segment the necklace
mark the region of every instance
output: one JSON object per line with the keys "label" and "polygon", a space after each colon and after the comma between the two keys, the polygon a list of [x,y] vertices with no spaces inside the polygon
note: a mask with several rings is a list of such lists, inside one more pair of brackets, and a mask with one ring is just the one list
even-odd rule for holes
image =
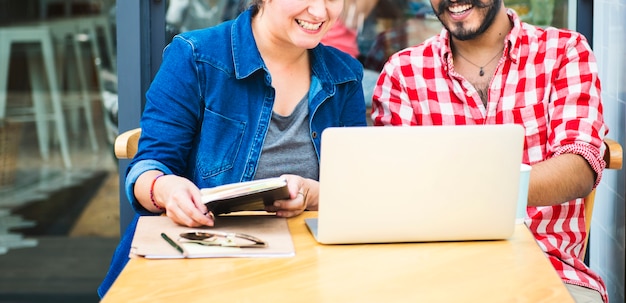
{"label": "necklace", "polygon": [[482,77],[484,76],[484,67],[488,65],[497,57],[502,53],[502,50],[496,53],[497,54],[486,63],[482,66],[480,66],[472,62],[462,55],[460,51],[456,50],[458,55],[469,63],[479,68],[479,76]]}

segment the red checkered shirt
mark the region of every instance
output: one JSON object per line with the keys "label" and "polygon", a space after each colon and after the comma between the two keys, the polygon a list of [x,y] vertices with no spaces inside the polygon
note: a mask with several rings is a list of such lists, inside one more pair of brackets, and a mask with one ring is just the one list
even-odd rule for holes
{"label": "red checkered shirt", "polygon": [[[600,180],[605,164],[602,157],[604,150],[603,140],[608,130],[603,120],[597,63],[591,49],[583,36],[575,32],[553,28],[545,29],[522,23],[513,11],[509,10],[509,17],[514,25],[505,40],[504,54],[499,61],[488,90],[488,103],[485,107],[476,89],[462,76],[455,71],[448,33],[445,29],[438,35],[419,45],[405,49],[391,56],[385,65],[374,92],[372,114],[374,125],[448,125],[517,123],[525,127],[523,162],[531,165],[565,153],[578,154],[585,158],[597,174],[596,186]],[[564,282],[598,290],[606,303],[608,298],[605,286],[600,276],[588,268],[580,258],[586,236],[583,199],[576,199],[559,205],[542,207],[529,207],[526,224]]]}

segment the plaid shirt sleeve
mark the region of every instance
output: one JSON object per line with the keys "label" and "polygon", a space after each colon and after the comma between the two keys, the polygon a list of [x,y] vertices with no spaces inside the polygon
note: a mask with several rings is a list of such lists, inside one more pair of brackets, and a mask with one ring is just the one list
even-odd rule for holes
{"label": "plaid shirt sleeve", "polygon": [[562,63],[554,70],[555,78],[551,95],[552,104],[549,108],[550,122],[550,133],[548,150],[552,150],[554,156],[566,153],[572,153],[580,155],[585,158],[597,175],[594,187],[600,183],[601,176],[606,164],[603,159],[604,147],[603,140],[608,130],[603,121],[600,91],[600,84],[596,62],[590,48],[581,35],[574,39],[568,35],[558,35],[557,42],[567,45]]}

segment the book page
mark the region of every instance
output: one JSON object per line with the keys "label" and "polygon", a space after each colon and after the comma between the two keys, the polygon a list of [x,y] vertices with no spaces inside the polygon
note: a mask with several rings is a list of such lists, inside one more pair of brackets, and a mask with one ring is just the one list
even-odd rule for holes
{"label": "book page", "polygon": [[283,178],[268,178],[270,179],[265,179],[245,182],[228,184],[211,188],[207,188],[201,189],[202,199],[203,203],[207,203],[212,201],[232,198],[235,197],[243,196],[286,186],[286,180]]}

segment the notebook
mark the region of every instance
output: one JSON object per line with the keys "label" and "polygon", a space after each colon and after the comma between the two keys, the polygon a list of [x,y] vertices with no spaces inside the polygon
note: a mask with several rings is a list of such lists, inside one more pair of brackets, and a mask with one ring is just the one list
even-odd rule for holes
{"label": "notebook", "polygon": [[320,185],[318,218],[306,219],[307,225],[319,243],[326,244],[374,243],[486,240],[507,239],[514,232],[520,168],[522,158],[524,130],[521,125],[388,127],[354,127],[328,128],[321,134]]}

